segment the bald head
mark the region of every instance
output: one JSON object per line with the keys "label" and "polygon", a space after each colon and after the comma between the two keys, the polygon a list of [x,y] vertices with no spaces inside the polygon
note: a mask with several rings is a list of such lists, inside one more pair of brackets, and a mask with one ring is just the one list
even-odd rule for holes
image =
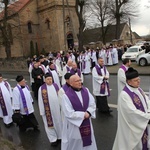
{"label": "bald head", "polygon": [[70,84],[73,88],[81,89],[82,86],[81,79],[78,75],[72,75],[69,80]]}
{"label": "bald head", "polygon": [[72,64],[72,68],[75,69],[77,69],[77,65],[76,62],[73,62]]}
{"label": "bald head", "polygon": [[72,60],[70,58],[67,62],[67,65],[71,67],[72,65]]}

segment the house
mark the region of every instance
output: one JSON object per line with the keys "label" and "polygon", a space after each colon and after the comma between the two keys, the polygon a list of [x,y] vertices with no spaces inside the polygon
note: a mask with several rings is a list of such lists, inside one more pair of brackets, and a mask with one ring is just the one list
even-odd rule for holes
{"label": "house", "polygon": [[[58,0],[18,0],[13,3],[11,3],[8,7],[9,14],[9,18],[8,23],[10,24],[11,28],[12,42],[11,49],[12,57],[15,57],[30,56],[33,50],[37,49],[40,54],[43,49],[47,52],[52,51],[58,51],[66,49],[70,46],[77,42],[78,24],[78,20],[75,9],[75,1],[73,0],[68,0],[68,3],[64,0],[64,5],[62,1]],[[0,45],[0,58],[6,58],[6,56],[5,49],[3,45]],[[3,18],[3,12],[1,12],[0,15],[0,24]],[[0,32],[0,37],[2,36]],[[32,50],[31,48],[32,45]]]}
{"label": "house", "polygon": [[[119,39],[115,39],[115,37],[116,25],[109,25],[107,31],[105,39],[106,41],[106,45],[111,44],[109,43],[118,44],[122,44],[120,45],[127,44],[131,44],[131,40],[130,29],[127,23],[122,23],[121,25],[120,23],[120,28]],[[101,46],[102,44],[102,38],[101,33],[101,29],[100,27],[98,28],[90,29],[86,29],[84,32],[84,42],[83,42],[85,46],[89,46],[95,48],[99,46],[97,43],[99,42]],[[133,40],[132,44],[134,44],[138,41],[142,39],[141,38],[137,33],[133,32],[132,33],[132,42]],[[105,28],[106,30],[106,27]],[[94,44],[91,44],[92,43]]]}

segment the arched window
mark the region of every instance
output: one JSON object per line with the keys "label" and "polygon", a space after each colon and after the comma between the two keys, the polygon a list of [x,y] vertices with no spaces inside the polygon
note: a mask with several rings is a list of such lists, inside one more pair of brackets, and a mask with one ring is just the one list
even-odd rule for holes
{"label": "arched window", "polygon": [[48,29],[50,29],[50,23],[49,19],[46,19],[45,24],[46,22],[47,28]]}
{"label": "arched window", "polygon": [[70,24],[70,17],[68,15],[65,20],[65,21],[68,27]]}
{"label": "arched window", "polygon": [[28,22],[27,26],[28,24],[28,33],[32,33],[32,23],[30,22]]}

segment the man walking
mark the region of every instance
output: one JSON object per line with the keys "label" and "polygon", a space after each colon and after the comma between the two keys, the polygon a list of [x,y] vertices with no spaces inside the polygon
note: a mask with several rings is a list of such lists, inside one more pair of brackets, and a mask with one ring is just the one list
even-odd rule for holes
{"label": "man walking", "polygon": [[38,123],[34,115],[33,101],[32,97],[30,93],[29,88],[26,84],[24,77],[22,75],[18,75],[16,78],[17,83],[18,82],[17,86],[13,89],[13,111],[14,109],[15,113],[19,113],[23,116],[22,117],[21,121],[17,124],[19,127],[20,131],[27,131],[25,130],[31,127],[35,130],[39,130],[38,127]]}
{"label": "man walking", "polygon": [[120,95],[119,97],[118,106],[118,126],[115,141],[113,146],[113,150],[148,150],[150,147],[150,142],[149,144],[150,138],[149,132],[150,126],[150,106],[149,99],[144,92],[140,87],[140,79],[138,73],[135,69],[131,68],[129,68],[127,72],[126,70],[126,75],[127,83]]}
{"label": "man walking", "polygon": [[70,86],[68,90],[63,96],[62,101],[62,105],[64,116],[62,138],[61,150],[97,150],[97,146],[96,146],[94,134],[92,125],[91,118],[95,118],[95,109],[96,109],[94,97],[91,94],[88,89],[82,86],[81,79],[78,75],[73,75],[69,78],[70,82],[71,88]]}
{"label": "man walking", "polygon": [[2,74],[0,74],[0,117],[4,118],[3,119],[3,121],[6,127],[10,127],[12,124],[13,123],[12,118],[13,111],[12,108],[11,100],[12,96],[12,92],[10,84],[6,81],[3,80]]}
{"label": "man walking", "polygon": [[62,139],[61,138],[61,128],[62,124],[60,112],[60,108],[58,95],[58,91],[59,89],[57,84],[52,82],[52,77],[48,72],[45,76],[45,83],[39,88],[38,95],[38,102],[39,106],[40,114],[41,115],[43,120],[46,133],[49,140],[52,146],[57,146],[58,144],[58,140]]}
{"label": "man walking", "polygon": [[119,95],[125,86],[126,84],[126,79],[125,72],[127,71],[131,64],[131,60],[127,58],[123,60],[123,63],[120,67],[118,71],[117,76],[118,90],[118,98],[119,96]]}
{"label": "man walking", "polygon": [[98,64],[93,68],[92,72],[93,88],[93,94],[94,94],[96,98],[98,111],[102,113],[109,113],[113,111],[111,109],[110,111],[109,105],[108,107],[107,96],[111,95],[110,94],[109,83],[108,81],[109,77],[109,73],[106,67],[105,65],[104,67],[104,60],[101,58],[98,59]]}

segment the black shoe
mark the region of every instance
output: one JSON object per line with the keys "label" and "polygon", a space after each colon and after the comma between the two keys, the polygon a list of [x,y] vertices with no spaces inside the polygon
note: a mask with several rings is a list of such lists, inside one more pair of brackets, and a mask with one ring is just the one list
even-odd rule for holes
{"label": "black shoe", "polygon": [[34,131],[40,131],[39,127],[37,126],[38,127],[34,127]]}
{"label": "black shoe", "polygon": [[56,142],[52,142],[51,145],[51,146],[55,146],[54,147],[58,145],[58,141],[54,141]]}
{"label": "black shoe", "polygon": [[5,124],[5,127],[10,128],[13,124],[13,122],[12,122],[8,124],[3,123]]}
{"label": "black shoe", "polygon": [[57,142],[60,143],[61,143],[61,139],[58,139]]}
{"label": "black shoe", "polygon": [[24,128],[19,128],[19,131],[22,132],[26,132],[26,129]]}
{"label": "black shoe", "polygon": [[19,131],[22,132],[26,132],[27,128],[23,127],[24,126],[19,126]]}
{"label": "black shoe", "polygon": [[110,109],[109,109],[108,113],[109,112],[110,113],[114,111]]}

